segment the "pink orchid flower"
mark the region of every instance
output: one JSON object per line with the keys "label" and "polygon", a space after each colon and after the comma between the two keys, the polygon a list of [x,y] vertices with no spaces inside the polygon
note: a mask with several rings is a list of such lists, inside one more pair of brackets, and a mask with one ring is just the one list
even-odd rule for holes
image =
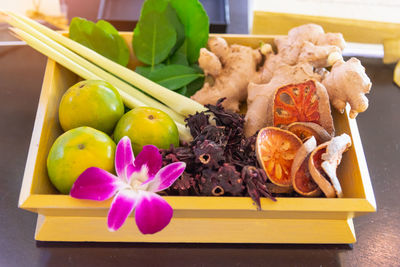
{"label": "pink orchid flower", "polygon": [[162,158],[157,147],[150,145],[144,146],[142,151],[134,158],[130,139],[125,136],[119,142],[116,149],[115,160],[115,168],[117,176],[97,167],[91,167],[85,170],[76,180],[70,192],[71,197],[81,199],[86,199],[100,201],[106,200],[114,196],[108,215],[108,230],[115,231],[121,227],[129,215],[135,210],[135,220],[139,230],[144,234],[152,234],[160,231],[169,224],[173,214],[172,208],[161,196],[155,193],[169,188],[183,172],[186,166],[185,162],[176,162],[168,165],[162,168]]}

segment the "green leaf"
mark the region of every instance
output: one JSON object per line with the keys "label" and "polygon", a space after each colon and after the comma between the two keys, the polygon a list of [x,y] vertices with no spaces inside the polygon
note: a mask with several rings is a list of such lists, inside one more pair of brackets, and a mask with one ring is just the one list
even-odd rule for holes
{"label": "green leaf", "polygon": [[[183,87],[190,84],[195,83],[191,86],[191,90],[198,90],[198,83],[192,82],[200,79],[204,79],[204,75],[200,68],[179,65],[170,65],[158,64],[153,67],[149,66],[140,66],[136,67],[135,72],[159,84],[172,90],[181,90],[186,93],[187,88],[183,91]],[[201,89],[202,83],[200,87]]]}
{"label": "green leaf", "polygon": [[186,42],[182,44],[182,45],[168,60],[168,64],[176,64],[180,65],[189,66],[189,64],[187,58],[186,46]]}
{"label": "green leaf", "polygon": [[187,85],[187,89],[185,95],[185,96],[190,97],[196,93],[199,90],[203,87],[204,83],[204,76],[195,80],[189,84]]}
{"label": "green leaf", "polygon": [[149,78],[150,74],[153,71],[151,70],[156,70],[164,67],[166,65],[162,64],[157,64],[159,65],[155,65],[153,68],[150,66],[140,66],[136,67],[135,72],[147,78]]}
{"label": "green leaf", "polygon": [[202,70],[196,62],[195,64],[191,64],[190,67],[191,67],[195,70],[200,73],[204,73],[203,70],[203,68]]}
{"label": "green leaf", "polygon": [[134,31],[133,46],[136,56],[140,61],[152,66],[153,66],[165,60],[176,43],[176,31],[167,18],[165,14],[155,11],[151,11],[141,15],[140,19]]}
{"label": "green leaf", "polygon": [[123,39],[115,28],[109,23],[103,20],[98,21],[96,24],[83,18],[74,17],[71,21],[69,32],[69,37],[81,44],[114,61],[124,66],[127,66],[130,56],[128,47]]}
{"label": "green leaf", "polygon": [[187,54],[189,62],[192,63],[196,62],[198,60],[200,48],[205,47],[207,43],[208,39],[209,31],[209,19],[201,3],[197,0],[170,0],[172,7],[175,9],[178,16],[183,25],[184,25],[187,45]]}
{"label": "green leaf", "polygon": [[180,21],[174,8],[169,4],[168,4],[165,10],[165,13],[169,21],[173,26],[176,32],[177,36],[176,43],[172,50],[171,50],[170,54],[173,54],[177,49],[181,47],[185,40],[185,30],[183,25]]}
{"label": "green leaf", "polygon": [[143,4],[141,10],[141,15],[139,16],[143,16],[150,12],[155,12],[153,11],[159,12],[161,13],[165,11],[168,4],[169,4],[169,0],[145,0]]}
{"label": "green leaf", "polygon": [[141,16],[139,19],[140,22],[141,17],[145,15],[150,12],[157,12],[164,13],[171,24],[175,29],[177,34],[177,41],[175,46],[172,52],[173,52],[179,47],[182,45],[185,39],[185,30],[183,25],[180,21],[177,15],[175,10],[171,5],[169,0],[145,0],[142,6],[141,12]]}
{"label": "green leaf", "polygon": [[170,55],[174,53],[183,43],[185,39],[185,30],[176,13],[175,9],[173,9],[168,0],[146,0],[143,4],[139,21],[134,31],[134,37],[132,43],[136,56],[141,61],[152,66],[153,66],[165,60]]}
{"label": "green leaf", "polygon": [[176,92],[182,95],[186,95],[187,89],[187,87],[185,86],[177,90],[176,91]]}
{"label": "green leaf", "polygon": [[176,90],[186,85],[199,78],[204,76],[204,74],[200,73],[196,70],[190,67],[179,65],[167,65],[167,66],[153,70],[149,75],[148,78],[153,81],[163,86],[172,90]]}

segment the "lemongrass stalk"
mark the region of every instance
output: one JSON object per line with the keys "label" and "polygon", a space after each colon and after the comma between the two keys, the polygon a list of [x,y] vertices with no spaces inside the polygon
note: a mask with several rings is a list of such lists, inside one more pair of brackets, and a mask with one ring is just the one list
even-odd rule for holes
{"label": "lemongrass stalk", "polygon": [[[100,78],[88,70],[67,57],[56,50],[37,39],[31,35],[18,28],[10,28],[16,34],[18,38],[26,42],[27,44],[43,54],[52,59],[73,72],[85,79],[100,79]],[[179,132],[180,138],[183,141],[191,141],[192,137],[188,129],[184,125],[180,123],[175,121]],[[145,105],[130,95],[123,91],[119,91],[121,95],[125,102],[133,106],[145,106]]]}
{"label": "lemongrass stalk", "polygon": [[62,44],[83,57],[88,59],[99,66],[120,78],[128,82],[157,99],[177,112],[185,116],[206,110],[204,106],[193,100],[168,89],[142,76],[131,70],[120,65],[90,49],[52,30],[29,18],[15,14],[11,12],[5,12],[11,16],[19,18],[37,30],[46,35],[50,38]]}
{"label": "lemongrass stalk", "polygon": [[[78,64],[57,51],[48,46],[31,35],[18,28],[10,28],[11,31],[20,39],[26,42],[30,46],[63,66],[68,69],[85,79],[91,79],[100,80],[102,79],[90,71]],[[123,92],[119,91],[125,103],[133,107],[144,106],[144,104],[131,96]]]}
{"label": "lemongrass stalk", "polygon": [[[8,21],[12,26],[17,27],[23,30],[39,40],[45,43],[45,44],[69,58],[73,61],[87,69],[94,74],[104,80],[110,83],[116,87],[120,91],[125,91],[127,94],[132,96],[136,99],[142,104],[138,105],[126,105],[130,108],[141,106],[150,106],[161,110],[165,112],[174,120],[179,123],[184,124],[184,120],[183,116],[179,114],[153,99],[147,96],[131,86],[127,83],[121,80],[107,72],[90,62],[66,48],[30,26],[23,21],[16,17],[11,17]],[[132,104],[132,101],[128,102]]]}
{"label": "lemongrass stalk", "polygon": [[176,125],[179,133],[179,137],[181,141],[185,142],[189,142],[193,140],[193,138],[188,127],[187,128],[185,124],[183,124],[175,122]]}

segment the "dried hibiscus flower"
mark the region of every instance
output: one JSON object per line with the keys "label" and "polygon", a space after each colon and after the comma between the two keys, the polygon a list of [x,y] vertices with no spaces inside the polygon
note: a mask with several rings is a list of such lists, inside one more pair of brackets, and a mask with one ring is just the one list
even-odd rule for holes
{"label": "dried hibiscus flower", "polygon": [[[170,149],[162,150],[163,165],[181,161],[186,163],[186,169],[182,176],[169,188],[164,192],[169,195],[192,195],[215,196],[229,195],[230,196],[250,196],[260,209],[260,197],[266,197],[274,199],[272,195],[268,191],[266,175],[264,171],[258,164],[255,150],[256,136],[246,138],[244,134],[244,116],[236,113],[227,111],[223,108],[222,103],[225,99],[220,99],[216,105],[206,105],[208,111],[194,114],[189,116],[186,120],[186,122],[194,139],[191,143],[182,144],[182,146],[176,148],[172,146]],[[216,123],[210,123],[211,120]]]}

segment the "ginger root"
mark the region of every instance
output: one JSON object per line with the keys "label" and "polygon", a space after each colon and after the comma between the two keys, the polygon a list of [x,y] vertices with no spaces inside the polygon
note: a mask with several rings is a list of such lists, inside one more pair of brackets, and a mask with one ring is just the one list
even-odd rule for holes
{"label": "ginger root", "polygon": [[[318,123],[333,137],[334,131],[329,102],[337,109],[343,112],[347,102],[351,105],[350,117],[353,118],[368,107],[368,100],[364,95],[370,91],[371,83],[359,61],[355,58],[345,62],[341,54],[346,44],[341,33],[325,33],[321,26],[314,24],[307,24],[291,29],[286,37],[278,37],[274,40],[276,47],[276,54],[273,50],[271,45],[265,44],[258,49],[237,45],[228,45],[224,39],[217,37],[210,38],[208,42],[208,49],[202,48],[200,52],[199,64],[208,78],[202,88],[191,98],[203,104],[216,104],[219,99],[226,97],[223,105],[227,110],[238,112],[240,103],[247,99],[247,112],[245,118],[245,136],[251,136],[263,127],[273,125],[273,112],[275,93],[278,88],[291,84],[299,84],[309,80],[315,80],[318,94],[320,120]],[[325,69],[332,66],[331,71]]]}
{"label": "ginger root", "polygon": [[361,64],[359,60],[355,58],[351,58],[346,62],[342,60],[338,60],[332,67],[331,71],[326,76],[322,82],[327,89],[331,103],[336,109],[343,113],[347,102],[350,104],[351,109],[349,114],[350,118],[355,118],[358,113],[365,111],[368,107],[368,100],[364,95],[369,92],[372,84],[365,72],[365,68]]}
{"label": "ginger root", "polygon": [[257,49],[253,49],[249,47],[238,45],[233,45],[229,46],[223,38],[214,37],[209,39],[208,44],[210,51],[204,48],[200,50],[199,64],[206,75],[212,76],[214,82],[205,82],[204,86],[191,98],[202,104],[211,104],[215,105],[220,98],[226,97],[223,106],[227,109],[235,112],[239,111],[239,104],[247,99],[247,87],[249,82],[256,78],[256,67],[261,63],[262,57],[261,52]]}
{"label": "ginger root", "polygon": [[328,74],[324,68],[332,65],[334,62],[342,60],[341,53],[345,45],[343,37],[340,33],[325,33],[321,26],[313,24],[306,24],[289,30],[288,36],[276,38],[275,42],[277,49],[277,54],[268,54],[262,68],[258,73],[258,77],[257,81],[265,84],[255,85],[251,82],[248,87],[248,98],[247,102],[248,108],[245,120],[245,132],[246,136],[251,136],[259,129],[266,126],[272,125],[272,104],[275,90],[287,84],[292,84],[301,83],[311,79],[317,81],[317,85],[320,97],[322,102],[321,107],[323,127],[327,130],[329,134],[333,134],[334,130],[330,112],[329,102],[325,87],[320,82]]}
{"label": "ginger root", "polygon": [[283,65],[275,71],[273,76],[269,83],[261,84],[250,83],[248,87],[248,100],[247,98],[248,109],[245,118],[245,135],[250,136],[254,134],[263,127],[273,125],[273,99],[277,88],[290,83],[300,83],[310,79],[313,79],[319,82],[320,78],[319,75],[314,73],[312,65],[305,63],[292,66]]}
{"label": "ginger root", "polygon": [[325,33],[321,26],[314,24],[306,24],[294,28],[289,31],[287,36],[283,37],[279,37],[274,40],[278,53],[268,56],[259,74],[261,77],[260,82],[265,83],[269,81],[275,73],[273,72],[282,65],[294,65],[300,62],[306,62],[310,64],[315,68],[321,68],[331,66],[339,55],[341,59],[341,52],[344,48],[345,44],[342,34],[338,33]]}

